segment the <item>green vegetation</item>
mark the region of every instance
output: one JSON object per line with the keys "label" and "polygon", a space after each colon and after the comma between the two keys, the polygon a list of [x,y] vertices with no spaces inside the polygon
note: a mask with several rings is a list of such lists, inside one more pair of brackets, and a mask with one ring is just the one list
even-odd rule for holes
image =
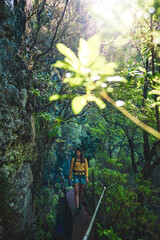
{"label": "green vegetation", "polygon": [[[146,2],[138,6],[135,0],[135,7],[129,4],[115,6],[111,6],[110,10],[114,19],[106,21],[107,15],[103,17],[102,11],[99,15],[104,21],[104,27],[102,31],[87,40],[80,39],[78,51],[77,55],[70,49],[63,44],[58,43],[57,48],[65,57],[64,61],[57,61],[52,67],[65,69],[63,81],[71,90],[70,94],[55,94],[50,97],[50,101],[68,99],[72,99],[71,105],[73,112],[77,115],[82,112],[86,112],[91,114],[94,120],[93,127],[88,114],[85,123],[91,122],[90,131],[97,132],[96,136],[103,144],[97,144],[96,152],[105,150],[107,158],[103,159],[103,167],[99,164],[101,157],[97,157],[93,166],[94,172],[103,183],[104,185],[108,185],[111,179],[117,182],[108,192],[108,196],[101,205],[99,230],[100,236],[104,235],[111,239],[118,239],[117,235],[124,239],[143,239],[158,238],[159,232],[155,230],[159,228],[158,220],[159,216],[155,214],[155,210],[157,191],[152,181],[153,175],[159,165],[159,142],[153,136],[160,139],[159,116],[159,111],[157,95],[159,95],[159,49],[160,37],[158,28],[159,24],[159,16],[154,7],[154,2]],[[111,109],[105,100],[106,100],[112,105],[144,130],[139,129],[115,110]],[[116,166],[108,166],[104,167],[108,161],[113,156],[117,158],[120,163]],[[121,172],[119,169],[128,159],[132,165]],[[97,186],[98,182],[95,182],[95,195],[100,196],[101,189]],[[132,176],[129,180],[125,179],[126,170],[128,170]],[[130,152],[130,161],[124,150],[126,145]],[[123,60],[120,60],[116,53],[123,55]],[[91,202],[93,195],[88,195],[88,202]],[[124,15],[120,15],[119,6],[124,13]],[[125,13],[128,17],[124,22]],[[108,151],[106,150],[105,145],[108,145]],[[152,224],[147,223],[148,218]],[[114,29],[110,33],[109,28]],[[117,22],[120,27],[117,29]],[[129,5],[132,10],[128,10]],[[125,108],[121,106],[125,104]]]}
{"label": "green vegetation", "polygon": [[[158,236],[159,223],[158,216],[155,215],[155,211],[151,207],[151,201],[154,206],[159,201],[157,197],[157,192],[155,189],[151,189],[151,181],[143,181],[139,187],[138,192],[143,194],[143,198],[145,199],[143,207],[139,205],[136,187],[138,179],[134,179],[134,185],[133,182],[133,174],[124,173],[123,165],[116,159],[112,159],[106,158],[104,163],[100,163],[100,159],[92,160],[90,170],[90,176],[92,176],[92,171],[94,174],[94,185],[92,180],[87,187],[86,193],[87,199],[87,207],[92,215],[94,210],[95,205],[98,201],[103,189],[103,185],[107,187],[106,191],[99,209],[96,220],[97,224],[97,231],[99,234],[96,239],[101,239],[100,237],[104,235],[109,237],[109,239],[134,239],[135,233],[135,227],[139,229],[141,232],[142,239],[148,239],[152,236],[155,240]],[[138,226],[136,226],[137,222],[137,210],[138,212]],[[150,232],[150,236],[145,232]]]}
{"label": "green vegetation", "polygon": [[37,209],[37,213],[38,221],[36,226],[35,235],[35,240],[43,240],[47,239],[48,240],[52,238],[53,230],[54,232],[54,227],[56,223],[57,211],[58,201],[59,203],[60,198],[64,197],[64,193],[63,192],[60,188],[60,184],[56,183],[54,187],[54,189],[52,185],[45,187],[41,190],[41,194],[35,200],[35,208]]}
{"label": "green vegetation", "polygon": [[[73,156],[76,147],[82,147],[89,164],[89,173],[90,182],[86,188],[86,199],[88,212],[92,215],[103,188],[102,184],[107,187],[96,220],[95,229],[97,239],[124,240],[158,240],[160,233],[160,199],[159,195],[160,189],[160,117],[159,113],[160,99],[160,4],[158,0],[132,1],[111,1],[99,0],[97,6],[97,1],[91,0],[60,1],[41,0],[37,1],[26,1],[24,13],[26,17],[25,30],[21,46],[18,53],[32,73],[32,81],[28,85],[29,90],[26,108],[30,115],[30,128],[27,141],[23,143],[23,138],[13,131],[13,142],[5,148],[6,163],[2,163],[6,171],[12,174],[20,168],[24,162],[31,163],[33,174],[34,201],[33,205],[37,219],[35,229],[35,240],[52,239],[53,228],[55,228],[58,203],[63,196],[62,185],[64,187],[68,179],[70,161]],[[10,189],[8,178],[2,175],[1,181],[2,185],[1,193],[3,198],[2,203],[7,214],[11,210],[6,208],[10,201],[10,197],[4,189]],[[16,141],[18,135],[20,140]],[[94,172],[94,182],[92,177]],[[56,173],[59,177],[55,177]]]}

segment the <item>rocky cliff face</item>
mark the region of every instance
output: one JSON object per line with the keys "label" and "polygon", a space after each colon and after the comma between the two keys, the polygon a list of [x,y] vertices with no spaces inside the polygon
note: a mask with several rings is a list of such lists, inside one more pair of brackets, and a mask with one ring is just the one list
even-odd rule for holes
{"label": "rocky cliff face", "polygon": [[30,105],[31,101],[29,94],[31,75],[24,62],[18,54],[19,49],[21,44],[21,40],[25,25],[24,2],[26,1],[19,1],[19,5],[15,7],[7,5],[3,0],[1,4],[0,33],[0,112],[0,185],[1,183],[0,192],[0,239],[5,239],[9,240],[14,239],[21,239],[22,233],[29,229],[33,221],[32,200],[31,187],[33,180],[33,176],[31,168],[31,164],[36,161],[37,156],[36,152],[37,152],[35,141],[35,126],[34,119],[31,112]]}

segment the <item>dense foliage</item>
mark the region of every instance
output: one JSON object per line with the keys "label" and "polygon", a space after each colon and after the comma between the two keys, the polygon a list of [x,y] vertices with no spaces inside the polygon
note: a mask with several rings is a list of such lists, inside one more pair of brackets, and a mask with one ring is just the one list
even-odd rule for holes
{"label": "dense foliage", "polygon": [[[159,75],[159,17],[158,12],[154,7],[154,3],[144,3],[131,9],[131,11],[127,10],[128,4],[120,7],[129,18],[125,23],[118,10],[119,5],[113,8],[114,22],[108,21],[104,27],[103,32],[90,38],[86,41],[80,38],[78,53],[78,57],[68,48],[65,45],[58,43],[57,48],[65,57],[64,61],[58,61],[52,66],[68,70],[62,82],[67,83],[74,91],[69,94],[56,94],[50,97],[50,101],[65,98],[72,98],[72,109],[75,114],[79,114],[86,105],[91,108],[85,110],[91,114],[87,118],[88,121],[94,110],[94,127],[89,126],[90,129],[100,134],[100,140],[104,140],[100,150],[105,150],[105,144],[109,147],[106,153],[107,159],[103,156],[106,161],[103,160],[103,167],[105,166],[105,162],[113,156],[123,163],[125,168],[125,162],[129,161],[132,165],[123,170],[124,174],[129,169],[132,176],[129,182],[124,179],[118,182],[121,186],[111,190],[113,195],[110,196],[111,206],[108,202],[104,202],[100,215],[101,222],[99,226],[99,230],[100,236],[104,235],[112,239],[116,239],[117,234],[123,239],[158,239],[159,234],[158,229],[158,215],[155,217],[155,209],[159,201],[157,197],[157,189],[153,180],[153,177],[156,172],[159,165],[159,141],[152,136],[159,138],[159,107],[156,103],[158,93]],[[110,171],[113,180],[114,173],[119,177],[119,171],[105,168],[99,172],[97,171],[94,164],[93,170],[106,186],[109,182],[107,176]],[[138,128],[117,112],[109,107],[102,99],[106,100],[144,130]],[[109,32],[107,27],[113,26],[113,30],[110,36],[105,37],[105,34]],[[102,156],[97,156],[95,161],[97,166],[102,167],[98,164]],[[123,54],[123,61],[114,53]],[[138,118],[148,125],[146,125],[136,119]],[[100,151],[98,143],[96,152]],[[116,29],[118,21],[120,28]],[[112,125],[116,127],[112,132]],[[107,219],[105,219],[104,212],[106,213]],[[125,109],[121,107],[125,103]],[[130,157],[128,157],[128,149],[130,153]],[[150,219],[151,224],[146,223]],[[134,14],[135,19],[130,15]],[[121,179],[124,176],[120,173]],[[121,30],[126,24],[126,28]],[[100,42],[104,44],[100,47]],[[115,136],[119,136],[117,141]],[[91,201],[93,196],[89,196]],[[109,127],[109,131],[106,125],[106,123]],[[128,56],[129,51],[132,53]],[[152,88],[156,89],[151,92]],[[129,211],[126,210],[128,205]],[[154,131],[156,127],[158,131]],[[116,102],[111,99],[116,99]],[[124,182],[126,185],[124,189]]]}
{"label": "dense foliage", "polygon": [[[160,204],[159,192],[160,188],[160,176],[159,172],[160,166],[160,122],[159,118],[160,72],[160,15],[160,5],[158,0],[142,1],[114,1],[110,4],[102,0],[97,2],[103,6],[99,9],[96,1],[78,0],[73,1],[65,0],[42,0],[32,1],[27,0],[24,13],[26,17],[25,29],[19,54],[23,59],[33,75],[30,87],[29,106],[32,112],[34,125],[34,141],[38,142],[40,135],[44,135],[43,140],[47,144],[48,158],[43,166],[41,173],[42,180],[35,189],[39,194],[34,204],[41,210],[37,216],[35,240],[52,239],[52,230],[55,225],[58,201],[65,194],[59,189],[63,178],[63,184],[67,184],[70,162],[76,147],[82,147],[89,162],[90,182],[86,189],[86,198],[88,211],[92,214],[103,189],[103,184],[107,189],[98,213],[95,226],[97,239],[150,240],[158,240],[160,235],[160,214],[159,210]],[[62,176],[60,181],[56,178],[55,174]],[[102,8],[106,9],[106,4],[108,10],[104,13]],[[6,182],[8,190],[10,185]],[[17,1],[13,1],[16,7]],[[3,194],[4,199],[8,196]]]}

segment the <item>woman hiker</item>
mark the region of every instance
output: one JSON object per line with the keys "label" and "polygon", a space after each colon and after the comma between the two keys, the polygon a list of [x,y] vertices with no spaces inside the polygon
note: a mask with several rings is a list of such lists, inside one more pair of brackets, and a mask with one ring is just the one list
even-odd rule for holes
{"label": "woman hiker", "polygon": [[83,195],[83,189],[86,183],[89,183],[88,174],[88,164],[87,160],[84,156],[83,150],[79,148],[77,148],[75,152],[76,153],[76,157],[72,159],[71,164],[69,178],[69,184],[71,184],[72,173],[73,171],[73,175],[74,181],[73,180],[75,190],[75,194],[76,210],[76,214],[79,215],[82,207],[81,203]]}

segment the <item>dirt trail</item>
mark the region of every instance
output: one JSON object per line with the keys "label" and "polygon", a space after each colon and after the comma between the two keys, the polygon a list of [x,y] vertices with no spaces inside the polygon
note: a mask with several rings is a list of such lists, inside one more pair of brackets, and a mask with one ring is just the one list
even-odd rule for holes
{"label": "dirt trail", "polygon": [[[67,198],[68,205],[71,210],[73,224],[73,228],[72,233],[71,240],[83,240],[83,238],[88,228],[91,218],[88,213],[86,209],[82,203],[82,209],[80,213],[80,215],[76,215],[76,207],[74,197],[74,189],[73,189],[69,191],[66,196]],[[94,234],[92,230],[88,239],[89,240],[94,240]]]}

